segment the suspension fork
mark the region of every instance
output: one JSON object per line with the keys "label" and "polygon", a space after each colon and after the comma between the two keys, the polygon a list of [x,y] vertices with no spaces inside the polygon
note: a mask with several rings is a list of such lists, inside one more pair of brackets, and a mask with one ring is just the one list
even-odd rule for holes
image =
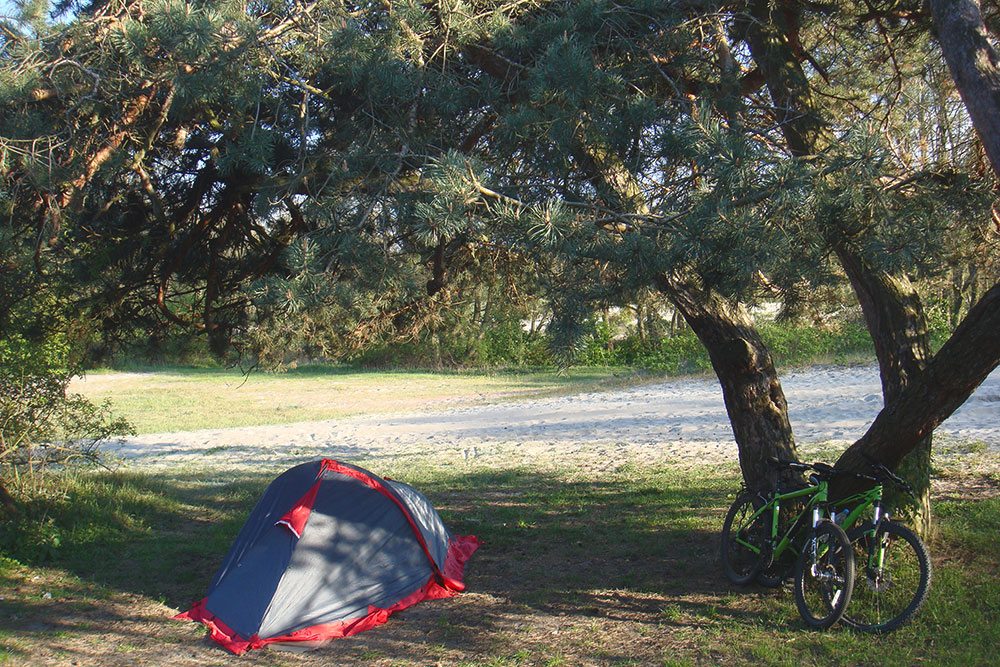
{"label": "suspension fork", "polygon": [[812,507],[811,518],[811,525],[812,539],[809,540],[810,556],[811,562],[810,569],[813,576],[818,578],[819,574],[817,567],[819,556],[819,543],[817,533],[817,528],[821,519],[821,512],[818,504]]}
{"label": "suspension fork", "polygon": [[[837,577],[830,573],[820,571],[819,566],[819,559],[821,546],[818,539],[818,527],[822,519],[823,510],[826,506],[828,498],[828,491],[824,482],[814,498],[814,503],[811,510],[811,525],[812,539],[809,540],[811,552],[810,554],[811,560],[810,571],[815,578],[824,580],[833,579]],[[827,544],[825,548],[830,549],[833,545]]]}
{"label": "suspension fork", "polygon": [[888,513],[885,510],[880,497],[874,504],[873,513],[873,525],[871,539],[873,543],[873,547],[869,549],[868,560],[868,564],[869,571],[880,572],[884,565],[885,548],[880,535],[880,529],[882,522],[890,520]]}

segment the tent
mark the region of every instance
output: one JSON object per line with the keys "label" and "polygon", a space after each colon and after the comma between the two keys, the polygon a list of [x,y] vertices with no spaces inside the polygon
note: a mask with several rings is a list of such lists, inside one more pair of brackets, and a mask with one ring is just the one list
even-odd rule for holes
{"label": "tent", "polygon": [[299,465],[284,472],[271,483],[251,513],[210,584],[205,598],[177,617],[206,623],[213,639],[237,654],[270,644],[312,649],[334,638],[352,635],[385,622],[389,615],[423,600],[450,597],[463,589],[464,564],[481,543],[473,536],[453,537],[427,499],[409,485],[381,478],[353,465],[326,459]]}

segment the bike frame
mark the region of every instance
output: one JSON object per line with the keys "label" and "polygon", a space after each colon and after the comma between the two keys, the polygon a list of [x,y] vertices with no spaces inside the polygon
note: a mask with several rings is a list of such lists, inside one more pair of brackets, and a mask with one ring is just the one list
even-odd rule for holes
{"label": "bike frame", "polygon": [[[848,497],[837,503],[849,506],[855,506],[841,522],[841,526],[846,530],[860,520],[862,515],[870,508],[872,508],[872,527],[865,533],[872,537],[876,534],[880,525],[883,520],[889,520],[889,516],[885,509],[882,501],[883,493],[883,486],[880,482],[871,489]],[[867,567],[879,569],[883,566],[884,548],[879,543],[875,549],[869,549]]]}
{"label": "bike frame", "polygon": [[[772,512],[770,526],[771,533],[769,541],[771,546],[771,558],[779,558],[792,544],[792,536],[803,518],[811,513],[811,527],[815,528],[822,517],[821,507],[828,502],[828,483],[820,480],[817,484],[785,493],[777,493],[759,509],[755,511],[737,534],[747,525],[751,525],[755,520],[766,512]],[[778,539],[778,520],[782,501],[810,497],[807,505],[795,518],[786,532]],[[756,547],[742,540],[737,536],[736,541],[758,554],[762,551]]]}
{"label": "bike frame", "polygon": [[854,525],[869,508],[874,506],[873,523],[877,526],[885,514],[882,502],[883,488],[881,484],[876,484],[872,489],[853,495],[838,501],[837,505],[854,506],[843,520],[838,523],[846,529]]}

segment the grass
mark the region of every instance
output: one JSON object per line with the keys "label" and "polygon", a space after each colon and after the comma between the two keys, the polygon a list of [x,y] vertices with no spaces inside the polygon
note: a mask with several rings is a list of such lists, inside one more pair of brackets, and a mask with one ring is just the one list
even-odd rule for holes
{"label": "grass", "polygon": [[171,367],[135,372],[94,371],[74,381],[70,388],[97,403],[110,402],[118,415],[127,418],[141,434],[226,427],[277,424],[340,418],[356,415],[419,410],[437,407],[453,407],[598,390],[654,379],[659,376],[612,368],[575,368],[566,373],[547,370],[529,372],[479,371],[371,371],[339,366],[304,366],[281,373],[254,372],[248,376],[235,369],[187,368]]}
{"label": "grass", "polygon": [[[938,535],[931,543],[936,568],[931,598],[912,624],[885,638],[875,638],[842,630],[820,633],[807,630],[797,616],[790,591],[732,587],[724,578],[716,558],[717,529],[737,482],[730,467],[704,466],[685,469],[652,469],[631,465],[596,479],[565,463],[536,469],[383,461],[381,473],[413,483],[430,497],[455,533],[476,533],[486,544],[469,564],[468,593],[450,600],[419,605],[386,626],[303,657],[262,650],[249,658],[254,664],[425,665],[430,657],[444,665],[657,665],[720,662],[727,664],[989,664],[1000,636],[997,603],[1000,598],[1000,499],[938,501]],[[45,509],[61,536],[58,549],[0,560],[0,628],[0,664],[58,664],[59,650],[87,664],[129,664],[124,657],[165,665],[171,655],[226,662],[197,625],[171,622],[169,616],[200,598],[224,552],[275,470],[233,479],[159,474],[111,473],[78,475],[70,482],[66,499],[45,502]]]}
{"label": "grass", "polygon": [[[911,624],[883,638],[845,631],[810,632],[797,616],[791,591],[733,587],[723,576],[716,553],[719,527],[738,486],[736,464],[652,467],[637,460],[597,474],[576,460],[537,460],[533,466],[503,465],[433,455],[353,461],[382,475],[408,482],[427,494],[455,534],[475,534],[486,543],[469,562],[465,594],[415,606],[376,629],[305,655],[258,650],[240,658],[241,664],[412,667],[436,664],[460,667],[574,665],[686,665],[993,664],[1000,633],[1000,499],[997,456],[980,447],[951,442],[947,448],[962,455],[938,463],[937,534],[929,543],[935,566],[931,597]],[[254,503],[280,469],[263,467],[241,474],[165,468],[67,474],[58,492],[25,508],[30,521],[0,527],[0,665],[231,665],[235,659],[206,638],[203,627],[169,618],[200,598]],[[545,380],[522,391],[564,391]],[[577,386],[621,380],[607,376],[581,380]],[[407,385],[423,374],[402,374]],[[380,384],[378,376],[351,381]],[[500,378],[507,390],[517,381]]]}

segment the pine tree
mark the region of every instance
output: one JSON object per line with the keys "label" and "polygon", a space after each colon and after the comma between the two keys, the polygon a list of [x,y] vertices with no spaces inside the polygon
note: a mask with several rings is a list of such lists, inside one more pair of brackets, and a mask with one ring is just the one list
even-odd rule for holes
{"label": "pine tree", "polygon": [[[73,286],[74,303],[112,335],[173,325],[201,330],[220,353],[234,342],[265,353],[298,331],[322,349],[427,335],[443,350],[443,334],[469,294],[486,284],[535,285],[551,304],[555,344],[569,358],[590,314],[654,288],[670,300],[703,342],[721,379],[746,481],[766,484],[766,458],[797,453],[778,374],[748,311],[752,305],[778,297],[793,311],[811,290],[851,282],[877,343],[887,402],[878,427],[855,445],[895,466],[955,407],[937,394],[920,424],[897,421],[914,385],[932,394],[930,368],[957,381],[940,385],[965,397],[1000,354],[978,361],[947,355],[930,360],[926,337],[908,335],[926,328],[919,295],[906,276],[949,255],[941,228],[977,208],[982,188],[969,188],[968,163],[952,160],[945,179],[937,165],[903,160],[879,135],[898,133],[918,111],[905,96],[884,97],[885,58],[897,64],[887,77],[899,89],[914,76],[906,69],[926,54],[927,19],[905,3],[879,11],[845,2],[818,6],[758,0],[707,9],[698,3],[518,1],[345,3],[330,0],[282,5],[215,0],[193,3],[94,3],[62,27],[36,23],[5,31],[0,81],[9,112],[0,121],[0,167],[7,242],[53,285]],[[979,339],[993,316],[989,291],[946,348]],[[841,465],[862,465],[853,453]]]}

